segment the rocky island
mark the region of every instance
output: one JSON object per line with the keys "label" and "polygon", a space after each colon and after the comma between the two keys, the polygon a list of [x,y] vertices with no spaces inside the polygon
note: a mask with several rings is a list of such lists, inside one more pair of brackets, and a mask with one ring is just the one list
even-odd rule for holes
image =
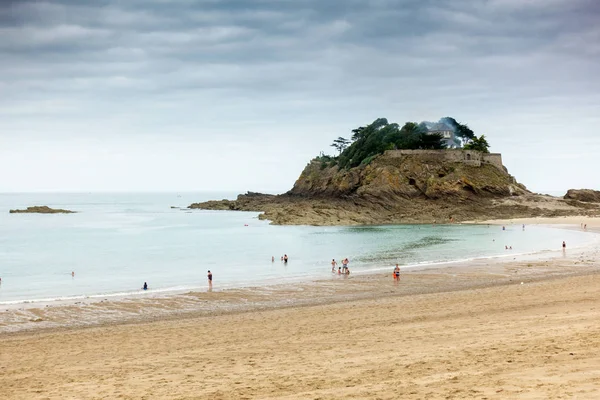
{"label": "rocky island", "polygon": [[[322,155],[309,162],[289,192],[279,195],[270,195],[251,192],[238,196],[236,200],[222,200],[190,204],[189,209],[259,211],[259,218],[271,220],[273,224],[324,225],[400,224],[413,223],[440,223],[539,216],[600,215],[600,204],[589,203],[589,192],[584,197],[572,195],[563,199],[532,193],[507,172],[500,154],[489,153],[487,141],[483,135],[479,137],[458,128],[432,132],[424,124],[408,123],[400,129],[397,124],[388,124],[386,119],[379,119],[372,124],[353,131],[353,143],[343,138],[338,138],[340,155],[336,157]],[[457,137],[465,143],[460,147]]]}
{"label": "rocky island", "polygon": [[65,213],[63,214],[72,213],[77,213],[74,211],[62,209],[54,209],[47,206],[32,206],[22,210],[16,209],[12,209],[8,212],[11,213],[39,213],[48,214]]}

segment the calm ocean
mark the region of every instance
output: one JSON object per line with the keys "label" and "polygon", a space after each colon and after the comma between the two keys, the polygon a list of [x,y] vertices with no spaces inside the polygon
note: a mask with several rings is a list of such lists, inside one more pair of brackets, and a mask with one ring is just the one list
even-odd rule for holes
{"label": "calm ocean", "polygon": [[[0,304],[29,301],[117,295],[138,293],[144,282],[148,282],[151,292],[163,292],[194,289],[205,290],[207,269],[213,272],[215,289],[280,283],[331,277],[331,259],[349,258],[352,274],[390,270],[395,263],[410,266],[497,256],[509,256],[559,248],[564,239],[570,248],[586,244],[595,239],[595,234],[533,226],[507,226],[505,231],[496,226],[438,225],[416,225],[348,227],[272,226],[257,219],[257,213],[171,209],[171,205],[184,208],[192,202],[235,197],[235,193],[81,194],[37,194],[0,194]],[[10,208],[24,208],[32,205],[43,205],[74,210],[80,213],[62,215],[8,214]],[[278,260],[285,253],[291,259],[286,266]],[[505,251],[504,245],[512,245],[513,251]]]}

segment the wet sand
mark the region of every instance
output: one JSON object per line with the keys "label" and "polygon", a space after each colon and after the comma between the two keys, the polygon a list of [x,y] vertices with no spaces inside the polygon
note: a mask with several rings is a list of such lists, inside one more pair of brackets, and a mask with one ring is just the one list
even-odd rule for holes
{"label": "wet sand", "polygon": [[[539,259],[496,260],[424,270],[404,271],[397,286],[389,275],[353,275],[309,284],[149,298],[4,311],[0,313],[0,386],[3,399],[117,398],[136,399],[229,399],[448,398],[524,398],[600,398],[600,321],[600,266],[598,245],[579,251],[559,252]],[[588,229],[599,228],[598,220],[588,222]]]}

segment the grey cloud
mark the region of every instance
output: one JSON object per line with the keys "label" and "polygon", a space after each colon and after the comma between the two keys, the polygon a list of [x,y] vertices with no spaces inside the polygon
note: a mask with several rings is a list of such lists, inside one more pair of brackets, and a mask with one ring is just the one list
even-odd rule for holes
{"label": "grey cloud", "polygon": [[51,0],[6,2],[0,3],[0,138],[15,129],[21,137],[47,134],[49,126],[61,126],[61,135],[86,135],[80,127],[92,122],[107,131],[124,130],[126,135],[139,135],[172,127],[173,134],[188,135],[195,125],[207,130],[244,132],[244,125],[263,126],[262,137],[279,137],[275,126],[285,122],[307,130],[313,143],[321,143],[320,126],[350,127],[380,116],[396,119],[430,119],[459,112],[476,121],[486,111],[493,118],[546,104],[547,110],[532,113],[539,121],[576,100],[583,109],[598,107],[600,85],[595,72],[600,61],[600,8],[594,0],[457,0],[452,2],[431,0],[358,0],[336,1],[311,0],[163,1],[127,1],[107,0],[90,2]]}

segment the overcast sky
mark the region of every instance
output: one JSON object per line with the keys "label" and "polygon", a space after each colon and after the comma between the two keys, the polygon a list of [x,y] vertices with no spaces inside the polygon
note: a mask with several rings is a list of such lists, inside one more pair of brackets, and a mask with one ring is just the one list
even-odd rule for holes
{"label": "overcast sky", "polygon": [[600,188],[600,2],[593,0],[258,0],[252,1],[184,0],[0,1],[0,191],[96,191],[289,190],[307,162],[321,151],[332,153],[331,141],[381,116],[393,122],[433,120],[449,115],[489,138],[492,152],[501,152],[509,172],[533,191],[562,191],[574,187]]}

